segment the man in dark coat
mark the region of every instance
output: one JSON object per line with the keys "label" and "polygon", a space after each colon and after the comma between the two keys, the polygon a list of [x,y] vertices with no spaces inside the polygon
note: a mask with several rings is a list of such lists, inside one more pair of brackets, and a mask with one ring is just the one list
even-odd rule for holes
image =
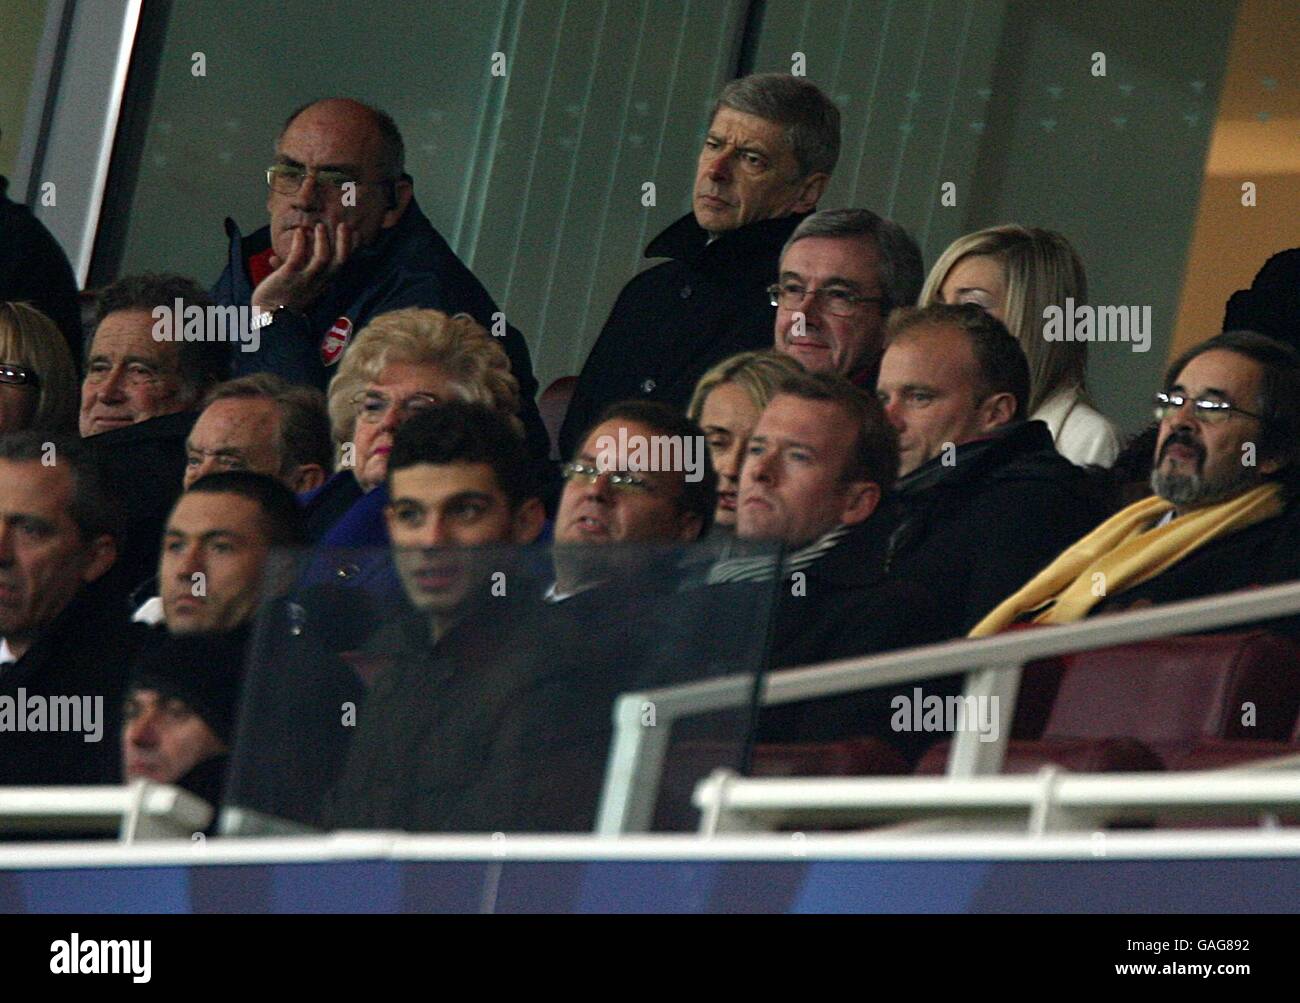
{"label": "man in dark coat", "polygon": [[82,355],[82,331],[77,282],[66,255],[50,233],[25,205],[18,204],[7,197],[8,180],[0,176],[0,302],[29,301],[54,321],[67,340],[72,358],[77,361]]}
{"label": "man in dark coat", "polygon": [[646,250],[646,257],[671,259],[639,274],[624,287],[581,372],[560,436],[560,455],[573,455],[578,439],[606,406],[621,400],[638,398],[659,401],[683,411],[698,379],[712,364],[739,352],[771,345],[773,313],[766,288],[775,281],[780,250],[802,218],[816,207],[837,161],[840,137],[839,111],[813,83],[789,75],[761,74],[730,82],[720,96],[698,161],[691,211],[656,237]]}
{"label": "man in dark coat", "polygon": [[[78,425],[128,518],[123,549],[104,586],[125,596],[155,572],[162,526],[181,490],[186,463],[186,442],[205,391],[228,375],[228,344],[216,341],[160,340],[153,335],[164,311],[204,309],[213,302],[199,286],[179,275],[143,275],[124,277],[101,291],[97,297],[95,329],[87,346]],[[175,317],[172,329],[181,331],[181,318]]]}
{"label": "man in dark coat", "polygon": [[[937,640],[941,635],[935,609],[924,592],[909,583],[885,580],[878,537],[871,531],[878,505],[891,489],[898,463],[897,439],[876,401],[834,372],[788,378],[764,410],[753,433],[741,478],[737,531],[742,539],[777,540],[786,546],[775,613],[771,664],[777,669],[869,654]],[[871,735],[887,740],[907,756],[916,757],[935,736],[902,736],[890,728],[890,701],[895,688],[886,687],[843,696],[763,708],[759,725],[760,741],[827,741]],[[718,563],[710,577],[717,582],[739,582],[773,574],[772,558],[742,558]],[[960,685],[952,679],[926,684],[926,692],[947,695]]]}
{"label": "man in dark coat", "polygon": [[150,645],[131,673],[126,692],[121,733],[122,775],[127,782],[139,778],[183,787],[216,808],[220,805],[227,773],[251,624],[245,623],[227,632],[169,635]]}
{"label": "man in dark coat", "polygon": [[146,629],[129,623],[125,606],[105,594],[99,584],[118,555],[121,519],[86,448],[78,440],[34,432],[19,432],[0,437],[0,785],[116,783],[119,765],[114,738],[128,669]]}
{"label": "man in dark coat", "polygon": [[270,224],[243,238],[233,220],[225,221],[230,244],[228,263],[213,292],[222,305],[250,306],[270,318],[259,330],[257,351],[234,351],[237,375],[270,370],[286,380],[325,389],[350,341],[375,315],[407,306],[468,313],[502,341],[520,387],[521,411],[531,456],[546,459],[550,445],[535,402],[537,387],[526,342],[415,203],[411,178],[404,173],[402,137],[387,114],[349,99],[330,99],[310,104],[291,115],[277,142],[275,162],[268,172]]}
{"label": "man in dark coat", "polygon": [[[1300,513],[1294,501],[1300,480],[1300,358],[1290,346],[1254,331],[1227,332],[1192,348],[1170,366],[1155,408],[1160,416],[1151,483],[1154,495],[1129,505],[1062,554],[991,613],[976,629],[981,636],[1018,622],[1065,623],[1091,616],[1293,580],[1300,576]],[[1300,616],[1270,623],[1270,628],[1300,637]]]}
{"label": "man in dark coat", "polygon": [[1057,453],[1045,423],[1022,420],[1029,391],[1029,366],[1018,344],[999,320],[970,304],[902,310],[891,316],[877,392],[900,439],[900,477],[893,502],[877,527],[884,535],[885,567],[893,577],[921,585],[936,601],[944,620],[944,637],[960,636],[1072,542],[1105,518],[1105,498],[1085,473]]}
{"label": "man in dark coat", "polygon": [[552,618],[510,553],[494,547],[533,542],[542,529],[544,514],[522,445],[504,418],[479,404],[451,403],[420,414],[398,428],[388,468],[388,523],[397,568],[412,611],[389,620],[362,654],[377,671],[326,819],[332,828],[391,828],[429,831],[583,830],[592,827],[610,730],[610,709],[618,686],[590,637],[561,618]]}

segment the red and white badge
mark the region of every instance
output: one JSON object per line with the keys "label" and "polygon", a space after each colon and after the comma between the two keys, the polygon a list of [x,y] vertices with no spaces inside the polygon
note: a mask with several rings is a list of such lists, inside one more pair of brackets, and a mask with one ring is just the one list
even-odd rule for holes
{"label": "red and white badge", "polygon": [[330,366],[338,362],[350,338],[353,328],[351,320],[345,316],[340,316],[323,338],[320,348],[320,353],[323,365]]}

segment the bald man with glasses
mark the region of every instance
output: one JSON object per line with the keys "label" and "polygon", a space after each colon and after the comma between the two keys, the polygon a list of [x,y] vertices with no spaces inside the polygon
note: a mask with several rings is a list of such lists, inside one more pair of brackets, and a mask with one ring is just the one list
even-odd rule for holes
{"label": "bald man with glasses", "polygon": [[373,316],[404,307],[436,308],[451,314],[464,311],[501,339],[521,391],[520,417],[525,425],[530,455],[545,461],[550,444],[535,403],[537,389],[527,345],[484,288],[421,211],[413,196],[413,180],[404,170],[404,143],[395,122],[386,113],[347,98],[330,98],[300,108],[289,117],[276,143],[274,162],[266,169],[268,225],[245,237],[231,218],[225,222],[230,244],[228,264],[213,292],[220,305],[247,306],[259,333],[257,351],[234,351],[235,376],[269,371],[290,382],[325,389],[352,340]]}

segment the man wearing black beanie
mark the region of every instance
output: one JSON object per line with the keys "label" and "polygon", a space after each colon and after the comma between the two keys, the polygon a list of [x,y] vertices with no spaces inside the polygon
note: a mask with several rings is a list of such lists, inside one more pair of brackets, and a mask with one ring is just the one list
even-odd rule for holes
{"label": "man wearing black beanie", "polygon": [[168,635],[148,651],[135,668],[128,683],[121,735],[124,779],[141,778],[178,785],[216,806],[220,802],[233,736],[249,628],[245,625],[223,634]]}

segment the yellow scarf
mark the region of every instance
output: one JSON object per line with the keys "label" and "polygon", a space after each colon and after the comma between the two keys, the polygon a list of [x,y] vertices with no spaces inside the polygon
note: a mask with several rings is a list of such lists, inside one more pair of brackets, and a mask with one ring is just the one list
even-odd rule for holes
{"label": "yellow scarf", "polygon": [[1268,482],[1225,502],[1196,509],[1155,529],[1147,528],[1174,507],[1171,503],[1155,496],[1136,502],[1116,514],[1069,548],[1015,594],[1003,602],[970,631],[969,637],[987,636],[1003,630],[1025,614],[1055,600],[1053,604],[1033,617],[1033,623],[1058,624],[1079,621],[1104,597],[1121,593],[1158,575],[1215,538],[1229,534],[1277,515],[1283,507],[1278,484]]}

